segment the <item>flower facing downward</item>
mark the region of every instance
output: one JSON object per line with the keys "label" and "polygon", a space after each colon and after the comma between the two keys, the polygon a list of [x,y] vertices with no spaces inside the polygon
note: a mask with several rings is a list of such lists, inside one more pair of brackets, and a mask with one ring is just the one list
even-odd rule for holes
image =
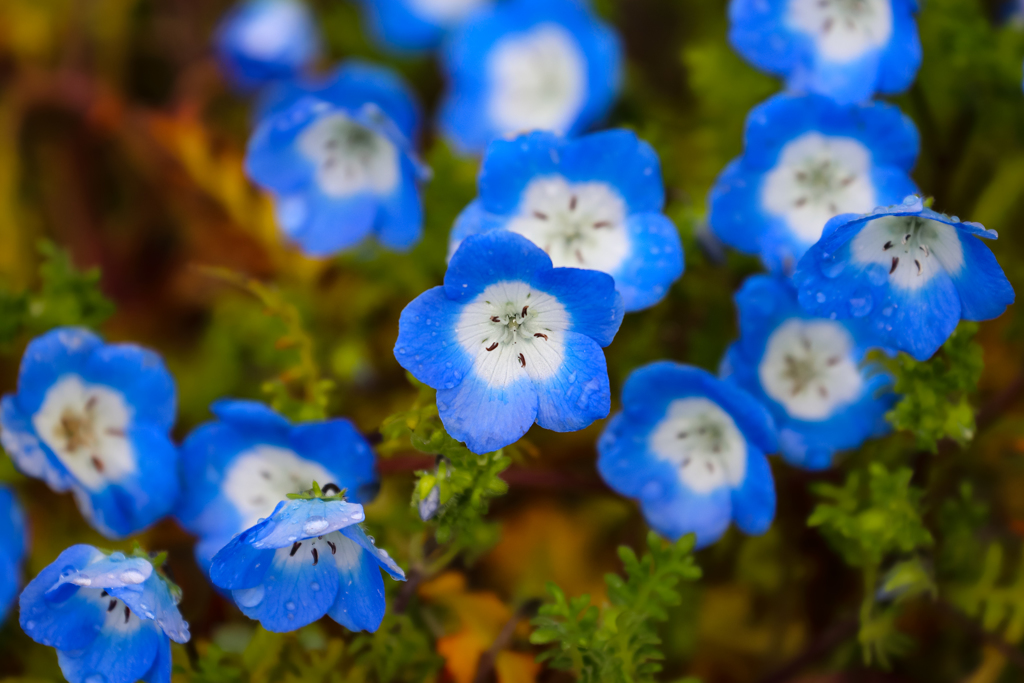
{"label": "flower facing downward", "polygon": [[305,4],[297,0],[248,0],[229,13],[221,23],[216,36],[216,49],[221,66],[237,86],[243,89],[253,89],[273,81],[291,78],[316,59],[320,50],[320,41],[315,22]]}
{"label": "flower facing downward", "polygon": [[776,277],[758,275],[749,278],[736,295],[741,336],[729,349],[723,362],[723,375],[760,401],[771,413],[778,428],[781,454],[792,464],[810,469],[820,469],[830,466],[834,451],[859,447],[865,439],[890,431],[884,416],[896,400],[891,390],[892,378],[876,365],[863,366],[866,351],[880,345],[872,327],[862,319],[838,320],[814,318],[803,311],[797,301],[796,292],[789,282]]}
{"label": "flower facing downward", "polygon": [[574,0],[511,0],[475,14],[450,36],[442,56],[449,87],[440,114],[440,127],[461,151],[482,151],[492,139],[529,130],[543,130],[566,134],[576,134],[603,117],[620,88],[621,51],[617,36],[592,16],[585,4]]}
{"label": "flower facing downward", "polygon": [[653,149],[629,131],[613,129],[569,141],[551,133],[533,132],[511,140],[496,140],[489,145],[480,176],[480,197],[462,212],[449,239],[451,253],[469,235],[501,228],[524,236],[546,252],[556,267],[575,267],[603,271],[613,277],[627,312],[657,304],[683,272],[683,251],[676,228],[663,213],[664,194],[659,161]]}
{"label": "flower facing downward", "polygon": [[903,204],[878,209],[865,215],[840,215],[828,222],[821,239],[800,261],[793,277],[801,305],[812,315],[836,319],[863,318],[871,325],[884,346],[905,351],[918,360],[927,360],[948,338],[960,320],[986,320],[999,316],[1014,299],[1013,289],[989,248],[979,238],[996,239],[996,233],[980,225],[937,213],[924,206],[920,197],[908,197]]}
{"label": "flower facing downward", "polygon": [[169,585],[147,558],[115,552],[109,556],[89,545],[75,545],[65,551],[28,584],[20,598],[20,624],[24,631],[37,642],[57,649],[60,668],[69,683],[132,683],[141,679],[151,683],[171,683],[171,665],[170,639],[180,643],[189,641],[188,625],[182,619],[177,607],[177,588]]}
{"label": "flower facing downward", "polygon": [[493,451],[518,441],[534,422],[553,431],[576,431],[609,414],[610,392],[603,347],[610,344],[622,321],[623,303],[611,277],[597,271],[552,267],[551,259],[533,243],[514,233],[500,230],[467,238],[452,257],[443,285],[424,292],[402,311],[395,354],[399,363],[421,381],[437,390],[438,412],[447,432],[478,454]]}
{"label": "flower facing downward", "polygon": [[765,533],[773,520],[776,500],[772,476],[766,454],[776,450],[777,436],[771,416],[751,395],[697,368],[662,361],[640,368],[630,375],[622,391],[623,411],[612,418],[598,444],[598,468],[605,481],[619,493],[637,499],[649,524],[662,535],[674,540],[690,532],[696,533],[698,547],[713,543],[726,531],[732,519],[745,534]]}
{"label": "flower facing downward", "polygon": [[168,434],[175,420],[176,398],[173,380],[157,354],[130,344],[106,345],[97,335],[80,328],[58,328],[31,341],[21,362],[17,394],[4,396],[0,408],[1,441],[22,473],[44,480],[54,491],[72,491],[84,516],[97,530],[110,537],[126,536],[151,524],[172,510],[178,496],[177,451]]}
{"label": "flower facing downward", "polygon": [[5,619],[8,610],[16,595],[22,581],[21,564],[27,550],[25,522],[22,511],[11,490],[5,487],[0,487],[0,626]]}
{"label": "flower facing downward", "polygon": [[819,93],[842,103],[869,101],[874,93],[892,94],[904,91],[913,81],[921,61],[921,47],[914,18],[917,0],[730,0],[730,41],[736,50],[757,67],[786,78],[790,90]]}
{"label": "flower facing downward", "polygon": [[840,105],[820,95],[786,95],[778,95],[750,111],[747,121],[744,153],[723,170],[710,194],[709,226],[720,239],[741,251],[759,255],[769,269],[789,274],[800,258],[820,237],[825,223],[838,213],[867,212],[878,206],[896,203],[917,190],[909,175],[918,155],[919,139],[914,123],[895,107],[888,104]]}
{"label": "flower facing downward", "polygon": [[417,51],[431,49],[439,45],[448,32],[457,27],[476,11],[493,4],[492,0],[361,0],[361,4],[370,28],[378,42],[391,49],[399,51]]}
{"label": "flower facing downward", "polygon": [[288,108],[263,119],[250,140],[246,160],[246,171],[257,184],[275,195],[278,222],[288,237],[310,256],[327,256],[355,245],[371,234],[387,247],[405,250],[418,240],[423,226],[418,180],[425,171],[416,162],[407,138],[376,103],[369,102],[357,107],[343,107],[306,96]]}
{"label": "flower facing downward", "polygon": [[207,571],[214,555],[236,535],[271,514],[279,501],[307,486],[313,480],[327,482],[348,491],[348,498],[356,503],[368,503],[375,495],[378,481],[373,450],[348,420],[338,419],[294,425],[264,405],[256,402],[225,400],[212,404],[211,410],[219,420],[200,426],[187,437],[181,447],[183,494],[176,515],[184,527],[201,537],[196,549],[197,562]]}
{"label": "flower facing downward", "polygon": [[271,515],[238,535],[214,557],[210,572],[211,579],[216,586],[229,591],[241,611],[270,631],[285,632],[296,630],[327,615],[348,629],[376,631],[386,611],[381,567],[395,580],[405,580],[404,573],[383,549],[378,549],[357,524],[364,520],[363,506],[346,502],[341,495],[324,495],[336,490],[333,486],[322,492],[316,484],[312,493],[279,503]]}

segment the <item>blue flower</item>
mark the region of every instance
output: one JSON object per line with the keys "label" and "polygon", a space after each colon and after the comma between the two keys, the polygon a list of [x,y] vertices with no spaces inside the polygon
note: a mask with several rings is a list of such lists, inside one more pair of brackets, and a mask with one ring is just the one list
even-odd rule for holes
{"label": "blue flower", "polygon": [[432,49],[438,46],[449,31],[457,27],[475,12],[492,4],[492,0],[360,0],[371,32],[379,44],[396,51],[420,51]]}
{"label": "blue flower", "polygon": [[11,490],[5,487],[0,487],[0,625],[4,621],[8,610],[17,593],[22,581],[21,564],[27,550],[25,522],[22,511]]}
{"label": "blue flower", "polygon": [[442,286],[429,289],[414,300],[402,311],[394,354],[400,364],[422,382],[436,389],[438,410],[446,431],[476,453],[490,452],[516,442],[536,421],[541,427],[561,432],[580,430],[610,412],[610,390],[603,347],[610,344],[623,319],[623,304],[610,276],[596,271],[553,267],[550,258],[534,244],[516,233],[500,230],[467,238],[452,257]]}
{"label": "blue flower", "polygon": [[774,516],[776,502],[773,479],[766,454],[777,450],[777,434],[771,417],[765,408],[746,392],[697,368],[664,361],[642,367],[629,375],[622,392],[623,411],[612,418],[598,443],[598,469],[609,486],[621,494],[637,499],[650,526],[667,538],[674,539],[695,532],[698,546],[705,546],[719,539],[732,521],[747,534],[762,534],[769,528]]}
{"label": "blue flower", "polygon": [[784,77],[791,90],[820,93],[843,103],[861,102],[870,99],[874,93],[892,94],[904,91],[913,81],[920,65],[922,53],[914,17],[918,0],[860,0],[853,2],[842,0],[731,0],[729,41],[739,53],[760,69]]}
{"label": "blue flower", "polygon": [[188,624],[183,621],[177,607],[178,595],[158,573],[147,559],[115,552],[109,556],[89,545],[76,545],[67,549],[27,585],[20,598],[20,625],[34,641],[56,649],[61,670],[69,683],[133,683],[140,679],[153,683],[171,683],[171,665],[170,639],[180,643],[189,641]]}
{"label": "blue flower", "polygon": [[451,253],[469,235],[499,229],[517,232],[545,250],[556,267],[577,267],[602,271],[612,276],[627,311],[639,310],[657,304],[683,272],[683,251],[675,225],[663,214],[664,193],[658,157],[652,148],[629,131],[613,129],[570,140],[545,132],[529,133],[512,140],[496,140],[489,145],[480,175],[479,196],[458,218],[450,239]]}
{"label": "blue flower", "polygon": [[585,4],[576,0],[511,0],[475,14],[452,34],[443,51],[443,67],[449,86],[440,110],[440,127],[461,152],[480,152],[494,139],[528,130],[543,130],[576,135],[604,117],[619,89],[622,55],[617,35],[594,17]]}
{"label": "blue flower", "polygon": [[350,630],[376,631],[385,613],[384,585],[379,568],[383,568],[394,580],[405,580],[404,573],[384,550],[378,549],[357,524],[364,519],[363,506],[335,498],[290,499],[280,503],[269,517],[238,535],[214,557],[210,572],[211,579],[216,586],[229,591],[241,611],[270,631],[285,632],[296,630],[327,615]]}
{"label": "blue flower", "polygon": [[723,362],[723,374],[762,403],[771,413],[778,428],[781,454],[791,464],[810,469],[822,469],[830,466],[835,451],[857,448],[868,438],[889,432],[889,426],[884,416],[896,400],[891,390],[892,378],[875,364],[863,365],[867,350],[880,346],[874,330],[861,318],[841,321],[811,317],[799,307],[795,290],[789,282],[773,276],[756,275],[746,281],[735,297],[739,313],[740,339],[730,347]]}
{"label": "blue flower", "polygon": [[408,139],[377,103],[370,102],[358,107],[338,106],[307,96],[286,109],[262,120],[250,141],[245,168],[255,182],[275,195],[278,221],[288,237],[310,256],[326,257],[355,245],[372,233],[386,247],[402,250],[411,247],[420,237],[423,222],[418,180],[424,172],[413,155]]}
{"label": "blue flower", "polygon": [[295,77],[316,59],[320,50],[320,40],[315,21],[304,3],[296,0],[247,0],[233,9],[220,24],[215,39],[217,55],[222,68],[238,88],[251,90],[271,82]]}
{"label": "blue flower", "polygon": [[997,317],[1014,301],[1014,291],[989,248],[979,238],[996,239],[997,234],[976,223],[964,222],[924,207],[920,197],[908,197],[903,204],[879,209],[864,215],[845,214],[833,218],[826,226],[822,238],[800,261],[793,276],[801,305],[813,315],[836,319],[865,318],[876,332],[883,346],[905,351],[918,360],[926,360],[946,341],[960,320],[985,320]]}
{"label": "blue flower", "polygon": [[826,221],[840,213],[864,213],[878,206],[896,203],[917,190],[909,175],[919,153],[919,138],[913,122],[895,107],[887,104],[841,105],[819,95],[778,95],[753,109],[747,119],[744,155],[731,162],[721,174],[710,194],[709,226],[722,241],[744,252],[758,255],[771,271],[790,273],[798,260],[820,237]]}
{"label": "blue flower", "polygon": [[343,109],[357,110],[368,104],[374,104],[390,119],[407,140],[415,140],[418,136],[421,123],[421,112],[413,92],[405,81],[393,70],[373,63],[357,59],[351,59],[342,63],[326,76],[304,77],[281,82],[266,89],[261,99],[258,115],[259,119],[285,111],[304,97],[311,96]]}
{"label": "blue flower", "polygon": [[236,535],[269,515],[279,501],[308,487],[311,480],[348,490],[348,498],[357,503],[368,503],[375,495],[378,483],[373,450],[348,420],[338,419],[295,425],[262,404],[249,401],[222,400],[215,403],[210,408],[219,420],[200,426],[186,438],[180,449],[183,478],[183,492],[176,516],[186,529],[201,537],[196,549],[197,560],[204,571],[208,570],[214,555]]}
{"label": "blue flower", "polygon": [[78,328],[58,328],[33,340],[26,349],[21,364],[17,393],[4,396],[0,405],[1,442],[22,473],[45,481],[54,491],[72,491],[84,517],[106,537],[119,537],[135,533],[169,513],[179,496],[178,453],[169,436],[176,414],[175,382],[156,353],[128,344],[107,345],[92,332]]}

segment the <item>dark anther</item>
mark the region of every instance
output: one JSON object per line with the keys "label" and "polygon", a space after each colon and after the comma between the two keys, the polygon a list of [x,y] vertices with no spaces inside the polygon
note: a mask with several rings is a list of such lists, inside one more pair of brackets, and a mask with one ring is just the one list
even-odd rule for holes
{"label": "dark anther", "polygon": [[713,453],[720,453],[721,449],[721,445],[716,443],[712,448]]}
{"label": "dark anther", "polygon": [[85,411],[92,411],[94,408],[98,400],[96,396],[90,396],[87,400],[85,406]]}
{"label": "dark anther", "polygon": [[318,563],[318,552],[316,548],[314,547],[311,551],[313,558],[313,566],[316,566]]}
{"label": "dark anther", "polygon": [[924,252],[926,257],[930,257],[930,250],[928,246],[926,245],[920,245],[919,248]]}
{"label": "dark anther", "polygon": [[893,247],[892,241],[887,241],[884,246],[882,250],[887,250]]}
{"label": "dark anther", "polygon": [[889,272],[890,275],[896,270],[898,265],[899,259],[898,257],[893,257],[892,260],[891,264],[891,268]]}
{"label": "dark anther", "polygon": [[584,259],[582,253],[580,249],[576,249],[574,253],[579,263],[582,264],[584,263]]}
{"label": "dark anther", "polygon": [[317,537],[317,540],[322,540],[323,538],[323,536],[321,535]]}
{"label": "dark anther", "polygon": [[522,310],[521,315],[521,317],[525,318],[527,316],[528,306],[529,305],[525,305]]}
{"label": "dark anther", "polygon": [[819,392],[820,396],[824,399],[828,398],[828,392],[825,386],[819,386]]}
{"label": "dark anther", "polygon": [[914,262],[917,267],[918,275],[920,275],[922,270],[920,262],[916,259],[915,258]]}
{"label": "dark anther", "polygon": [[299,542],[295,542],[290,552],[290,556],[294,556],[303,543]]}
{"label": "dark anther", "polygon": [[327,540],[327,544],[330,546],[332,554],[333,556],[336,552],[336,545],[332,542]]}
{"label": "dark anther", "polygon": [[680,432],[677,434],[677,438],[683,439],[687,438],[689,434],[687,431],[682,431],[684,432]]}
{"label": "dark anther", "polygon": [[547,341],[549,337],[545,334],[541,333],[536,333],[535,332],[534,337],[538,338],[542,338]]}
{"label": "dark anther", "polygon": [[539,211],[533,211],[533,215],[537,218],[543,220],[548,220],[549,216]]}
{"label": "dark anther", "polygon": [[525,368],[526,364],[525,358],[523,354],[521,352],[518,356],[520,362],[522,367]]}
{"label": "dark anther", "polygon": [[830,367],[837,365],[840,361],[840,357],[836,356],[835,356],[828,359],[826,364]]}
{"label": "dark anther", "polygon": [[824,33],[829,33],[833,25],[834,21],[831,17],[824,22],[822,29]]}
{"label": "dark anther", "polygon": [[612,226],[610,221],[598,221],[593,224],[593,228],[598,229]]}
{"label": "dark anther", "polygon": [[800,181],[804,181],[808,178],[806,172],[801,171],[796,173],[796,179]]}
{"label": "dark anther", "polygon": [[705,462],[705,465],[707,469],[712,474],[715,470],[714,464],[710,462]]}
{"label": "dark anther", "polygon": [[845,187],[852,183],[855,178],[855,176],[849,176],[840,182],[840,187]]}
{"label": "dark anther", "polygon": [[91,463],[98,473],[103,473],[104,469],[103,463],[97,456],[93,455],[91,458]]}
{"label": "dark anther", "polygon": [[266,480],[270,480],[271,476],[269,472],[264,470],[265,471],[261,471],[261,476]]}
{"label": "dark anther", "polygon": [[801,337],[800,342],[801,340],[801,344],[805,350],[810,351],[811,347],[811,344],[809,340],[805,337]]}
{"label": "dark anther", "polygon": [[110,594],[105,590],[101,592],[101,597],[106,597]]}
{"label": "dark anther", "polygon": [[262,497],[258,497],[250,500],[250,504],[258,507],[265,505],[265,499]]}
{"label": "dark anther", "polygon": [[838,208],[835,203],[831,202],[830,202],[828,206],[830,214],[837,214],[838,212]]}
{"label": "dark anther", "polygon": [[801,197],[793,203],[794,206],[799,208],[800,207],[804,206],[807,202],[808,201],[807,197]]}
{"label": "dark anther", "polygon": [[341,488],[337,485],[333,483],[328,483],[321,489],[324,494],[327,495],[337,494],[341,492]]}
{"label": "dark anther", "polygon": [[577,205],[577,196],[573,195],[570,200],[569,206],[570,210],[571,211],[575,210]]}
{"label": "dark anther", "polygon": [[689,457],[685,458],[682,464],[682,468],[688,467],[691,463],[691,459],[692,458]]}
{"label": "dark anther", "polygon": [[117,604],[117,600],[115,599],[110,601],[108,607],[107,612],[111,612],[112,611],[116,608]]}
{"label": "dark anther", "polygon": [[124,610],[125,616],[125,623],[128,623],[131,613],[130,608],[126,605]]}
{"label": "dark anther", "polygon": [[112,428],[106,428],[105,433],[111,436],[121,437],[125,437],[125,431],[122,429],[110,427]]}
{"label": "dark anther", "polygon": [[905,234],[902,240],[902,243],[905,244],[907,243],[911,236],[911,234]]}
{"label": "dark anther", "polygon": [[497,316],[492,316],[490,319],[492,322],[499,323],[501,322],[500,318]]}
{"label": "dark anther", "polygon": [[486,348],[486,351],[491,351],[495,350],[498,347],[499,343],[495,341],[492,345]]}

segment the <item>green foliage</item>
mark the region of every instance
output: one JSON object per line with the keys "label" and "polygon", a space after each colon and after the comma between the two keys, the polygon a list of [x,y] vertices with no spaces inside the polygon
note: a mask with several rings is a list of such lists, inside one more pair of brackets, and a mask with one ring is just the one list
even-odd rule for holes
{"label": "green foliage", "polygon": [[949,586],[944,592],[947,598],[969,616],[979,619],[983,628],[991,632],[1001,632],[1003,639],[1012,644],[1019,644],[1024,638],[1024,560],[1020,561],[1010,583],[1000,584],[1006,570],[1003,547],[997,543],[991,543],[988,547],[981,565],[981,574],[977,581]]}
{"label": "green foliage", "polygon": [[983,367],[982,349],[973,339],[977,331],[977,323],[963,322],[933,358],[920,363],[903,352],[893,359],[880,352],[872,355],[873,360],[880,362],[895,378],[895,390],[902,398],[885,417],[898,430],[914,434],[918,448],[937,451],[939,441],[948,437],[964,446],[973,439],[975,432],[975,416],[969,398],[976,389]]}
{"label": "green foliage", "polygon": [[975,579],[981,571],[977,560],[985,554],[985,549],[979,533],[988,520],[989,514],[989,505],[977,499],[970,482],[962,482],[958,490],[958,495],[946,498],[939,507],[937,518],[938,527],[941,533],[936,560],[937,569],[940,575],[962,579]]}
{"label": "green foliage", "polygon": [[619,555],[625,568],[626,578],[611,573],[605,576],[610,604],[599,608],[591,604],[588,594],[568,599],[563,590],[552,583],[547,586],[553,600],[542,607],[533,622],[535,629],[531,636],[531,643],[552,646],[538,657],[554,668],[572,672],[584,683],[638,683],[654,680],[654,674],[661,670],[660,642],[654,624],[668,619],[667,607],[678,605],[681,599],[678,585],[681,580],[696,580],[702,574],[691,556],[695,540],[691,534],[673,544],[665,544],[653,531],[647,537],[648,552],[639,559],[630,547],[620,546]]}
{"label": "green foliage", "polygon": [[50,241],[43,240],[37,246],[42,260],[39,267],[39,285],[35,292],[14,292],[0,288],[0,346],[9,346],[23,334],[34,336],[59,326],[80,326],[96,329],[114,313],[114,304],[102,294],[99,287],[101,275],[99,268],[80,270],[75,267],[68,253]]}
{"label": "green foliage", "polygon": [[426,631],[407,614],[388,613],[377,632],[385,637],[378,637],[374,634],[360,634],[352,642],[349,653],[354,659],[354,669],[348,681],[375,681],[379,683],[419,683],[434,680],[443,663],[443,659],[435,653],[433,640]]}

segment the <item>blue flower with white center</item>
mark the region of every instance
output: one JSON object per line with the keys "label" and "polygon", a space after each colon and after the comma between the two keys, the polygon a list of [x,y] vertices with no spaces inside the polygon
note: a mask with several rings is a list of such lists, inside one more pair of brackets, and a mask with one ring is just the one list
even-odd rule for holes
{"label": "blue flower with white center", "polygon": [[623,319],[623,303],[611,277],[598,271],[553,267],[549,256],[527,239],[510,231],[498,230],[465,239],[451,260],[442,285],[426,291],[409,304],[401,314],[395,352],[398,362],[420,381],[437,390],[437,407],[446,431],[476,453],[492,452],[516,442],[535,422],[543,428],[561,432],[580,430],[610,412],[610,390],[603,348],[611,343]]}
{"label": "blue flower with white center", "polygon": [[735,296],[739,314],[740,339],[730,347],[722,364],[723,375],[759,400],[771,413],[778,430],[780,451],[790,464],[809,469],[822,469],[830,466],[835,451],[857,448],[868,438],[886,433],[890,429],[884,414],[894,405],[896,396],[891,392],[892,378],[875,364],[863,365],[867,351],[880,346],[873,328],[862,319],[834,320],[812,317],[802,310],[797,300],[796,291],[788,281],[773,276],[757,275],[749,278]]}
{"label": "blue flower with white center", "polygon": [[922,52],[914,16],[918,0],[730,0],[730,42],[739,53],[758,68],[786,79],[789,90],[821,93],[843,104],[870,100],[874,93],[893,94],[906,90],[913,81],[921,62]]}
{"label": "blue flower with white center", "polygon": [[180,449],[183,478],[183,492],[176,516],[185,528],[200,537],[196,550],[197,562],[207,571],[214,555],[236,535],[271,514],[279,501],[308,487],[310,481],[320,481],[348,491],[348,498],[356,503],[368,503],[375,495],[378,484],[374,453],[366,441],[348,420],[338,419],[294,425],[263,404],[249,401],[222,400],[213,404],[210,409],[218,419],[197,428],[185,440]]}
{"label": "blue flower with white center", "polygon": [[866,213],[878,206],[896,203],[918,190],[909,175],[919,152],[919,137],[913,122],[894,106],[881,103],[842,106],[820,95],[777,95],[753,109],[747,119],[744,154],[729,164],[719,177],[709,196],[709,226],[721,240],[743,252],[759,255],[769,269],[789,274],[802,255],[819,239],[826,221],[840,213]]}
{"label": "blue flower with white center", "polygon": [[4,621],[8,610],[18,592],[22,581],[21,564],[27,550],[25,520],[21,509],[11,490],[5,487],[0,487],[0,625]]}
{"label": "blue flower with white center", "polygon": [[385,550],[379,549],[358,525],[364,518],[362,505],[346,502],[341,495],[325,496],[314,483],[314,491],[303,498],[295,497],[280,503],[269,517],[238,535],[214,557],[210,572],[211,579],[216,586],[229,591],[240,610],[268,630],[276,632],[293,631],[320,619],[325,614],[352,631],[377,631],[385,612],[384,586],[380,569],[384,569],[395,580],[405,580],[404,573]]}
{"label": "blue flower with white center", "polygon": [[411,247],[421,236],[423,219],[418,180],[425,175],[404,134],[379,105],[370,102],[358,107],[338,106],[307,96],[281,112],[263,118],[250,141],[246,159],[246,171],[257,184],[274,194],[278,221],[288,238],[310,256],[326,257],[355,245],[372,234],[385,246],[400,251]]}
{"label": "blue flower with white center", "polygon": [[1015,298],[1013,289],[989,248],[979,238],[996,239],[998,234],[979,225],[941,214],[925,207],[920,197],[908,197],[903,204],[877,209],[865,215],[839,215],[827,224],[822,238],[800,261],[793,276],[801,305],[812,315],[836,319],[863,318],[873,327],[883,346],[905,351],[918,360],[927,360],[948,338],[961,319],[977,321],[998,317]]}
{"label": "blue flower with white center", "polygon": [[360,0],[369,27],[377,42],[390,49],[397,51],[422,51],[436,48],[448,33],[460,25],[475,12],[492,4],[494,0]]}
{"label": "blue flower with white center", "polygon": [[306,5],[299,0],[247,0],[233,9],[220,24],[215,39],[217,56],[222,68],[235,85],[244,90],[251,90],[272,82],[295,77],[318,57],[320,50],[320,39],[315,21]]}
{"label": "blue flower with white center", "polygon": [[657,153],[628,130],[609,130],[570,140],[545,132],[528,133],[512,140],[496,140],[489,145],[479,179],[480,197],[462,212],[449,239],[452,254],[466,236],[498,229],[519,233],[543,249],[556,267],[576,267],[603,271],[613,277],[626,311],[640,310],[658,303],[683,271],[683,250],[675,225],[663,214],[664,192]]}
{"label": "blue flower with white center", "polygon": [[314,97],[342,109],[357,110],[368,104],[376,105],[394,124],[407,140],[416,140],[421,124],[421,112],[413,92],[407,83],[394,71],[380,65],[357,59],[351,59],[342,63],[326,76],[312,76],[285,81],[271,86],[263,93],[258,113],[259,119],[285,111],[304,97]]}
{"label": "blue flower with white center", "polygon": [[594,17],[585,3],[574,0],[511,0],[474,14],[447,40],[442,57],[448,88],[440,113],[440,127],[457,148],[465,152],[482,152],[491,140],[529,130],[545,130],[569,135],[577,134],[603,118],[619,91],[622,56],[617,34]]}
{"label": "blue flower with white center", "polygon": [[737,387],[695,367],[662,361],[639,368],[628,377],[622,392],[623,411],[612,418],[598,442],[598,470],[609,486],[621,494],[638,500],[649,525],[664,537],[674,539],[695,532],[699,548],[714,542],[726,531],[731,521],[747,534],[761,534],[768,530],[774,517],[776,501],[773,479],[766,455],[777,450],[777,434],[770,414],[756,399]]}
{"label": "blue flower with white center", "polygon": [[116,552],[108,555],[89,545],[75,545],[66,550],[27,585],[20,598],[20,625],[34,641],[56,648],[61,671],[70,683],[133,683],[139,679],[152,683],[170,683],[172,666],[170,640],[180,643],[189,641],[188,625],[178,612],[179,591],[163,578],[148,559]]}
{"label": "blue flower with white center", "polygon": [[29,342],[22,359],[17,393],[5,395],[0,403],[0,441],[22,473],[45,481],[56,492],[71,490],[82,513],[92,526],[109,538],[133,534],[171,512],[179,494],[178,455],[169,435],[176,415],[176,392],[173,379],[156,353],[131,344],[106,344],[96,335],[82,328],[57,328]]}

